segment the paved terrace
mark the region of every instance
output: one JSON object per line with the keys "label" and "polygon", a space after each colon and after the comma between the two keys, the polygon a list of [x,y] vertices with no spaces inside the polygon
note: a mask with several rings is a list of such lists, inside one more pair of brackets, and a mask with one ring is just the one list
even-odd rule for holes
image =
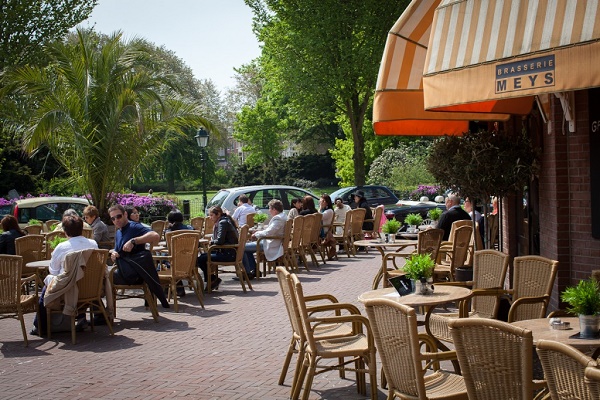
{"label": "paved terrace", "polygon": [[[219,291],[205,297],[205,311],[200,307],[195,296],[189,291],[180,304],[180,313],[159,308],[160,322],[155,324],[139,299],[118,300],[114,337],[110,337],[107,326],[101,326],[77,334],[77,345],[71,345],[70,333],[55,333],[51,341],[31,335],[29,347],[24,347],[18,320],[3,320],[0,324],[1,352],[0,367],[1,399],[160,399],[184,397],[192,399],[288,399],[293,369],[289,372],[284,386],[279,386],[277,382],[290,338],[291,330],[275,274],[253,281],[254,291],[244,294],[239,283],[226,274]],[[364,307],[356,300],[359,294],[370,289],[373,277],[379,267],[380,255],[371,251],[366,255],[363,251],[354,259],[341,254],[338,261],[330,261],[308,272],[301,270],[300,277],[306,294],[331,293],[341,301],[355,304],[364,312]],[[343,381],[335,370],[315,377],[310,399],[365,399],[357,393],[353,373],[349,373]],[[28,330],[32,327],[33,313],[25,316]],[[379,399],[385,399],[387,391],[379,389]],[[378,362],[378,379],[381,366]]]}

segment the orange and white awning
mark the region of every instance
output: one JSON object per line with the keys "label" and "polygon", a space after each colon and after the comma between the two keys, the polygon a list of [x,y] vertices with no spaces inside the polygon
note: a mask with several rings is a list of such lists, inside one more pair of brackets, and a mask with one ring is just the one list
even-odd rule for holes
{"label": "orange and white awning", "polygon": [[[528,107],[533,95],[577,90],[600,86],[600,0],[442,0],[435,13],[424,70],[424,105],[427,110],[458,111],[471,111],[475,108],[499,112],[518,113],[520,107]],[[501,103],[508,107],[502,108],[492,108]]]}
{"label": "orange and white awning", "polygon": [[468,130],[468,121],[477,120],[499,121],[509,119],[509,114],[484,114],[424,111],[423,76],[427,52],[427,45],[430,39],[431,27],[435,11],[441,0],[413,0],[389,32],[380,68],[374,101],[373,122],[375,132],[379,135],[460,135]]}

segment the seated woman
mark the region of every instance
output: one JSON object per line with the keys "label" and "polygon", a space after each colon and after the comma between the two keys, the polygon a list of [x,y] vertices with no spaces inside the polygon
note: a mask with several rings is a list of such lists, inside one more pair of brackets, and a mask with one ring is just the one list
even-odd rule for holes
{"label": "seated woman", "polygon": [[313,197],[309,195],[308,195],[303,198],[302,205],[302,211],[298,214],[302,216],[317,213],[318,211],[315,206]]}
{"label": "seated woman", "polygon": [[178,210],[173,210],[175,211],[170,211],[167,217],[168,225],[166,231],[167,232],[182,230],[193,230],[193,227],[189,225],[183,224],[184,218],[182,212]]}
{"label": "seated woman", "polygon": [[368,203],[362,190],[359,190],[354,193],[354,201],[357,206],[356,208],[362,208],[366,210],[365,218],[365,222],[363,224],[362,229],[366,231],[373,230],[373,222],[368,220],[373,220],[373,215],[371,209]]}
{"label": "seated woman", "polygon": [[2,230],[4,231],[0,236],[0,254],[16,255],[15,244],[15,239],[24,236],[25,234],[20,228],[17,220],[14,216],[10,215],[6,215],[1,221]]}
{"label": "seated woman", "polygon": [[330,196],[327,194],[322,194],[319,200],[319,205],[320,207],[319,212],[323,214],[322,220],[321,239],[324,246],[328,248],[328,258],[331,260],[337,258],[336,251],[336,242],[332,235],[333,231],[329,232],[332,226],[334,220],[335,214]]}
{"label": "seated woman", "polygon": [[[234,220],[227,214],[225,214],[220,206],[214,206],[209,211],[209,217],[214,224],[213,236],[210,245],[229,245],[238,244],[239,239],[237,229]],[[236,253],[235,249],[218,249],[211,254],[211,260],[220,261],[234,261],[236,257]],[[199,255],[197,262],[198,267],[203,271],[205,282],[208,277],[207,268],[207,263],[208,255],[206,253]],[[211,290],[217,290],[222,280],[215,275],[211,275]]]}
{"label": "seated woman", "polygon": [[291,200],[291,206],[292,206],[288,214],[288,219],[293,219],[298,216],[299,216],[299,214],[302,209],[302,199],[300,198],[295,198]]}

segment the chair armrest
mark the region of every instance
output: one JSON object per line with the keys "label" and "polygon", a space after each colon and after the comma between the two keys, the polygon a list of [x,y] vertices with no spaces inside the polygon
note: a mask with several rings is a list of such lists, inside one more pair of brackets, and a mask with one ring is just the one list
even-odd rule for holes
{"label": "chair armrest", "polygon": [[239,245],[235,244],[233,245],[211,245],[208,247],[209,251],[211,251],[217,249],[237,249]]}
{"label": "chair armrest", "polygon": [[[544,314],[550,299],[550,295],[543,295],[545,296],[527,297],[523,297],[516,300],[511,304],[509,311],[508,318],[508,322],[514,322],[514,316],[517,311],[518,307],[525,304],[533,304],[544,303]],[[544,316],[540,317],[541,318]]]}
{"label": "chair armrest", "polygon": [[307,310],[311,315],[318,312],[332,311],[336,311],[336,316],[342,310],[346,310],[350,312],[350,314],[355,315],[361,315],[358,308],[352,304],[346,303],[330,303],[328,304],[324,304],[312,306],[307,307]]}
{"label": "chair armrest", "polygon": [[306,301],[325,300],[329,300],[334,303],[339,303],[338,299],[334,296],[330,294],[316,294],[318,295],[313,295],[305,296],[304,299]]}
{"label": "chair armrest", "polygon": [[454,286],[468,288],[470,289],[473,286],[474,282],[472,281],[453,281],[449,282],[436,282],[435,285],[438,286]]}
{"label": "chair armrest", "polygon": [[366,327],[368,335],[367,335],[370,346],[374,346],[373,337],[369,321],[367,318],[361,315],[353,315],[334,316],[328,317],[309,317],[309,321],[312,323],[316,323],[320,324],[324,323],[328,324],[335,323],[343,323],[345,322],[352,323],[353,327],[353,331],[356,333],[363,333],[363,327]]}

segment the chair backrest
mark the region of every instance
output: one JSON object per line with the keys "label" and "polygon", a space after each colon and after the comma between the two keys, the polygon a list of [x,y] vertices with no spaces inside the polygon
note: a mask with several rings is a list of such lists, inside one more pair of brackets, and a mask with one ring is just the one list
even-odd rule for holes
{"label": "chair backrest", "polygon": [[448,240],[449,242],[453,242],[454,241],[456,229],[463,226],[472,226],[472,220],[470,219],[468,220],[461,220],[455,221],[452,223],[450,232]]}
{"label": "chair backrest", "polygon": [[441,244],[444,232],[442,229],[426,229],[418,233],[417,252],[419,254],[423,254],[427,253],[431,254],[431,258],[436,261],[437,255]]}
{"label": "chair backrest", "polygon": [[[473,281],[473,289],[486,289],[495,288],[502,289],[508,268],[509,259],[508,255],[495,250],[482,250],[474,252]],[[499,301],[498,297],[490,296],[475,296],[471,301],[471,310],[481,317],[486,318],[496,318],[499,305]]]}
{"label": "chair backrest", "polygon": [[316,244],[320,243],[319,242],[320,234],[322,226],[322,219],[323,215],[319,213],[314,213],[316,214],[309,215],[313,220],[312,224],[311,237],[311,243]]}
{"label": "chair backrest", "polygon": [[478,400],[517,399],[533,399],[533,363],[532,359],[533,337],[530,330],[517,327],[502,321],[482,318],[458,318],[449,321],[449,326],[468,393],[469,399]]}
{"label": "chair backrest", "polygon": [[248,225],[244,225],[239,229],[238,247],[236,251],[236,264],[238,264],[242,262],[244,254],[245,245],[247,241],[248,237],[249,227]]}
{"label": "chair backrest", "polygon": [[52,232],[54,226],[59,224],[61,221],[53,219],[49,220],[48,219],[45,223],[45,231],[48,232]]}
{"label": "chair backrest", "polygon": [[42,233],[43,227],[42,225],[36,225],[29,225],[25,226],[24,230],[28,233],[26,234],[31,234],[38,235]]}
{"label": "chair backrest", "polygon": [[195,217],[190,220],[190,224],[193,228],[194,230],[199,231],[201,232],[203,228],[205,218],[203,217]]}
{"label": "chair backrest", "polygon": [[16,307],[20,300],[21,292],[21,281],[23,258],[17,255],[0,255],[0,309],[5,307],[8,308],[12,306]]}
{"label": "chair backrest", "polygon": [[162,220],[156,220],[151,223],[151,229],[159,235],[159,238],[162,238],[165,229],[166,223],[166,221]]}
{"label": "chair backrest", "polygon": [[303,233],[303,227],[305,219],[304,216],[299,216],[291,220],[287,220],[293,222],[291,238],[291,242],[290,247],[294,250],[298,249],[301,245]]}
{"label": "chair backrest", "polygon": [[303,218],[304,219],[302,232],[303,230],[302,237],[301,246],[307,246],[311,244],[312,230],[314,220],[311,215],[304,215]]}
{"label": "chair backrest", "polygon": [[487,217],[488,229],[487,227],[488,231],[489,245],[488,243],[489,248],[494,248],[495,245],[498,239],[499,229],[498,219],[498,215],[496,214],[489,214]]}
{"label": "chair backrest", "polygon": [[28,235],[15,239],[15,247],[16,255],[19,255],[23,257],[23,266],[30,262],[38,261],[45,257],[45,253],[43,253],[44,237],[43,235],[28,234]]}
{"label": "chair backrest", "polygon": [[376,299],[364,301],[366,312],[370,323],[378,352],[391,394],[395,390],[409,397],[422,399],[426,398],[424,378],[421,372],[423,368],[419,353],[419,344],[416,313],[414,309],[388,299]]}
{"label": "chair backrest", "polygon": [[254,227],[255,223],[254,220],[254,216],[257,214],[255,213],[250,213],[246,215],[246,224],[250,227]]}
{"label": "chair backrest", "polygon": [[168,245],[171,257],[171,275],[176,276],[181,275],[190,276],[193,269],[197,264],[199,239],[201,238],[201,232],[189,230],[182,230],[180,231],[168,232],[170,241],[170,245]]}
{"label": "chair backrest", "polygon": [[600,369],[598,368],[589,367],[585,369],[585,377],[584,381],[588,387],[593,399],[600,399]]}
{"label": "chair backrest", "polygon": [[50,259],[54,248],[52,248],[50,243],[58,237],[61,237],[66,238],[66,234],[62,231],[54,231],[46,234],[45,235],[45,246],[46,252],[45,257],[46,259]]}
{"label": "chair backrest", "polygon": [[82,231],[82,236],[89,239],[93,239],[93,229],[84,227]]}
{"label": "chair backrest", "polygon": [[[83,301],[101,297],[103,290],[103,285],[106,272],[106,265],[108,254],[108,250],[104,249],[96,249],[92,251],[86,264],[83,268],[84,272],[84,277],[77,282],[79,292],[78,295],[78,301]],[[77,256],[79,252],[70,252],[65,259],[65,264],[73,261]]]}
{"label": "chair backrest", "polygon": [[472,233],[472,229],[471,225],[463,225],[465,226],[460,226],[455,229],[454,241],[452,241],[451,260],[451,272],[453,278],[455,269],[461,267],[465,265],[469,249]]}
{"label": "chair backrest", "polygon": [[305,337],[295,299],[293,283],[291,278],[291,274],[287,271],[285,267],[277,267],[276,272],[282,295],[293,332],[294,337],[304,342]]}
{"label": "chair backrest", "polygon": [[350,216],[352,227],[352,236],[362,235],[362,228],[366,213],[366,210],[362,208],[357,208],[348,212],[346,219]]}
{"label": "chair backrest", "polygon": [[[521,257],[515,257],[513,263],[514,268],[513,291],[513,295],[512,299],[513,303],[519,299],[525,297],[551,296],[552,291],[558,267],[558,261],[539,256],[523,256]],[[548,301],[534,304],[523,304],[510,311],[509,318],[511,322],[529,319],[544,318],[546,312]]]}
{"label": "chair backrest", "polygon": [[207,217],[204,221],[204,226],[203,235],[205,236],[213,233],[214,225],[214,223],[212,219]]}
{"label": "chair backrest", "polygon": [[373,214],[373,227],[372,232],[379,233],[381,226],[381,221],[384,209],[384,205],[380,205],[376,207],[375,208]]}
{"label": "chair backrest", "polygon": [[541,362],[548,387],[552,399],[560,399],[597,400],[599,397],[593,397],[589,389],[584,380],[585,371],[587,367],[597,367],[597,363],[590,357],[584,354],[571,346],[559,342],[547,340],[539,340],[536,346],[536,351]]}
{"label": "chair backrest", "polygon": [[316,341],[313,332],[314,327],[310,324],[309,312],[306,305],[306,301],[301,284],[296,274],[290,274],[289,278],[292,280],[292,286],[295,302],[294,304],[298,312],[298,317],[302,331],[304,334],[307,344],[307,348],[316,355],[317,349]]}
{"label": "chair backrest", "polygon": [[284,251],[287,249],[291,241],[292,235],[292,231],[294,220],[292,219],[287,219],[285,224],[283,240],[282,239],[282,244]]}

